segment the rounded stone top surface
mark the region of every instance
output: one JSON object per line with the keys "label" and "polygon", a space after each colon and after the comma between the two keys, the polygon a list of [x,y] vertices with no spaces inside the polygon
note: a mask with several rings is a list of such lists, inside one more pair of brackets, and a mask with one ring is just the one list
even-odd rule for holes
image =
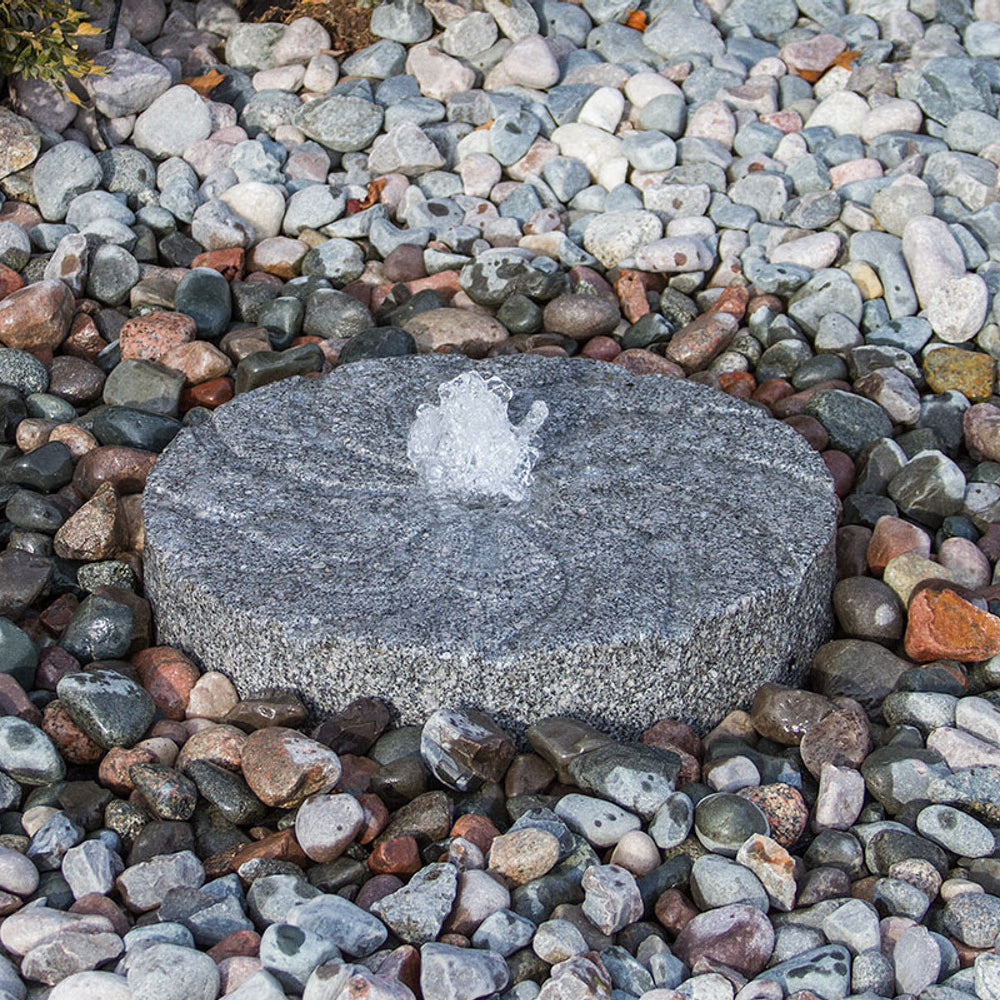
{"label": "rounded stone top surface", "polygon": [[[421,722],[440,705],[465,704],[517,730],[546,715],[571,714],[623,735],[668,715],[707,729],[729,705],[748,700],[763,681],[796,682],[829,629],[836,518],[832,481],[822,461],[800,436],[760,409],[699,385],[592,361],[516,356],[474,362],[462,356],[425,355],[348,364],[321,378],[289,379],[238,397],[177,437],[152,470],[143,500],[146,521],[145,588],[156,612],[158,641],[177,646],[233,679],[242,694],[293,687],[319,715],[362,695],[381,697],[403,722]],[[471,369],[502,379],[513,391],[508,414],[517,426],[536,400],[550,411],[533,442],[540,452],[525,499],[450,500],[429,492],[407,459],[407,438],[419,404],[438,404],[440,385]]]}
{"label": "rounded stone top surface", "polygon": [[[157,563],[174,562],[192,585],[234,606],[246,605],[292,632],[307,630],[449,651],[458,641],[491,656],[634,634],[672,634],[752,593],[795,584],[829,539],[834,526],[831,483],[824,464],[800,436],[751,406],[685,381],[633,376],[615,365],[522,356],[477,362],[444,356],[353,364],[320,379],[290,379],[239,397],[202,425],[184,431],[158,462],[144,496],[147,542]],[[514,391],[509,413],[516,423],[535,399],[546,401],[550,412],[535,441],[541,451],[527,499],[448,500],[428,493],[406,458],[407,435],[419,403],[436,401],[439,384],[474,366],[484,375],[499,375]]]}

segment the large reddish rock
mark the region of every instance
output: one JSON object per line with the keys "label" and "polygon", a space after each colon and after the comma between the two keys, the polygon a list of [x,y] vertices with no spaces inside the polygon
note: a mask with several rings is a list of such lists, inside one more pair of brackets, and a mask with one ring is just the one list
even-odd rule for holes
{"label": "large reddish rock", "polygon": [[737,970],[742,975],[752,977],[761,972],[771,955],[774,945],[774,931],[768,918],[754,907],[742,904],[732,904],[700,913],[688,922],[677,938],[673,947],[674,954],[691,968],[699,958],[705,958]]}
{"label": "large reddish rock", "polygon": [[986,659],[1000,652],[1000,618],[978,608],[951,590],[928,587],[918,590],[911,598],[908,609],[908,622],[904,640],[905,654],[920,663],[940,659],[952,659],[961,662],[972,662]]}
{"label": "large reddish rock", "polygon": [[0,342],[7,347],[31,351],[48,348],[53,349],[59,346],[66,337],[73,315],[75,303],[73,294],[63,282],[51,279],[37,282],[12,292],[0,302]]}
{"label": "large reddish rock", "polygon": [[193,340],[196,335],[196,324],[193,318],[183,313],[160,311],[130,319],[124,323],[119,333],[119,341],[122,359],[158,360],[173,348]]}
{"label": "large reddish rock", "polygon": [[178,650],[168,646],[155,646],[141,651],[132,659],[142,685],[150,695],[166,719],[184,720],[191,691],[200,676],[200,671],[193,661]]}
{"label": "large reddish rock", "polygon": [[336,785],[341,773],[341,766],[337,755],[326,746],[293,730],[282,727],[271,727],[251,733],[243,747],[242,768],[245,779],[253,792],[267,805],[280,808],[294,808],[311,795],[328,791]]}

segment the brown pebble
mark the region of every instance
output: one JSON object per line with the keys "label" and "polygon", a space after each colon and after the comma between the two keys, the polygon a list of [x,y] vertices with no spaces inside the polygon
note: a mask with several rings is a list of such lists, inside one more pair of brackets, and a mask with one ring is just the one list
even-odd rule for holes
{"label": "brown pebble", "polygon": [[0,342],[6,347],[30,351],[57,347],[66,338],[74,310],[74,297],[68,286],[59,280],[45,279],[25,286],[9,293],[0,302]]}
{"label": "brown pebble", "polygon": [[86,914],[105,917],[111,922],[115,933],[122,937],[130,928],[131,923],[126,913],[111,899],[106,896],[96,893],[89,893],[76,900],[69,908],[70,913]]}
{"label": "brown pebble", "polygon": [[702,742],[693,728],[689,725],[678,720],[670,719],[663,719],[656,722],[641,735],[641,742],[650,746],[661,746],[665,744],[672,748],[679,748],[697,759],[701,758],[703,751]]}
{"label": "brown pebble", "polygon": [[698,371],[707,366],[712,359],[726,349],[735,335],[739,325],[737,318],[728,312],[705,313],[685,326],[674,335],[667,344],[665,356],[688,372]]}
{"label": "brown pebble", "polygon": [[842,499],[846,498],[854,485],[855,477],[855,465],[850,456],[839,450],[831,449],[822,452],[820,456],[826,465],[834,481],[834,489],[837,496]]}
{"label": "brown pebble", "polygon": [[240,956],[253,957],[258,955],[260,943],[260,935],[255,931],[247,929],[241,929],[230,934],[210,948],[206,953],[217,963],[227,958]]}
{"label": "brown pebble", "polygon": [[880,577],[889,561],[895,557],[905,553],[912,552],[924,557],[929,557],[931,550],[931,539],[928,533],[914,524],[897,517],[888,515],[879,518],[875,525],[867,551],[867,564],[873,575]]}
{"label": "brown pebble", "polygon": [[140,493],[145,487],[146,480],[158,457],[155,453],[119,445],[97,447],[79,460],[74,473],[73,484],[86,499],[92,497],[103,483],[107,482],[113,485],[118,494]]}
{"label": "brown pebble", "polygon": [[613,358],[609,363],[621,365],[634,374],[638,375],[659,374],[677,378],[685,378],[684,369],[679,365],[651,351],[640,348],[631,348],[622,351]]}
{"label": "brown pebble", "polygon": [[176,762],[176,767],[183,772],[189,763],[195,760],[203,760],[235,773],[239,773],[243,750],[248,736],[235,726],[211,724],[200,731],[189,736],[181,749]]}
{"label": "brown pebble", "polygon": [[778,401],[794,394],[795,390],[791,384],[782,378],[770,378],[759,384],[751,397],[753,401],[762,403],[769,408],[773,407]]}
{"label": "brown pebble", "polygon": [[304,868],[311,863],[296,841],[292,827],[278,832],[269,834],[254,842],[242,846],[232,855],[232,868],[229,870],[234,871],[250,860],[257,859],[283,860],[291,862]]}
{"label": "brown pebble", "polygon": [[865,574],[867,567],[867,553],[872,535],[871,529],[861,525],[848,525],[837,530],[836,545],[837,575],[838,580]]}
{"label": "brown pebble", "polygon": [[477,814],[470,813],[461,816],[455,821],[450,831],[450,836],[463,838],[474,844],[482,851],[484,855],[488,853],[496,837],[500,836],[500,832],[488,817]]}
{"label": "brown pebble", "polygon": [[32,703],[21,685],[11,674],[0,673],[0,716],[15,716],[37,726],[41,723],[42,714],[36,705]]}
{"label": "brown pebble", "polygon": [[365,821],[365,826],[356,838],[359,843],[365,845],[373,842],[384,830],[388,824],[389,818],[389,811],[381,799],[373,793],[363,793],[356,796],[364,811]]}
{"label": "brown pebble", "polygon": [[98,782],[119,796],[127,797],[134,789],[134,783],[131,776],[131,768],[138,763],[157,763],[157,756],[148,749],[139,747],[128,748],[112,747],[101,761],[98,771]]}
{"label": "brown pebble", "polygon": [[404,882],[394,874],[375,874],[362,885],[354,903],[364,910],[369,911],[374,903],[403,887]]}
{"label": "brown pebble", "polygon": [[232,399],[235,394],[235,384],[233,379],[228,377],[219,377],[186,388],[182,391],[179,403],[180,411],[184,412],[195,407],[203,407],[207,409],[214,409]]}
{"label": "brown pebble", "polygon": [[223,722],[250,731],[276,726],[296,728],[306,721],[308,713],[300,698],[292,691],[281,691],[268,697],[250,698],[239,701],[226,715]]}
{"label": "brown pebble", "polygon": [[376,969],[378,975],[397,980],[407,987],[416,997],[421,995],[419,979],[420,969],[420,952],[411,945],[401,945],[388,954],[381,962]]}
{"label": "brown pebble", "polygon": [[825,449],[829,441],[828,433],[821,423],[813,416],[806,414],[799,414],[784,418],[783,422],[801,434],[814,450],[821,452]]}
{"label": "brown pebble", "polygon": [[750,715],[754,727],[761,736],[787,746],[797,746],[804,733],[824,716],[834,709],[832,702],[822,695],[773,683],[765,683],[758,688],[753,701]]}
{"label": "brown pebble", "polygon": [[544,792],[555,778],[555,770],[544,760],[535,754],[522,754],[515,757],[507,771],[504,780],[505,793],[508,798],[525,794],[538,794]]}
{"label": "brown pebble", "polygon": [[622,349],[617,341],[608,336],[601,335],[593,337],[586,342],[579,353],[580,357],[607,362],[611,361],[619,355]]}
{"label": "brown pebble", "polygon": [[78,672],[81,668],[81,663],[60,647],[50,646],[42,650],[39,659],[39,665],[36,673],[35,686],[42,690],[54,692],[59,680],[68,673]]}
{"label": "brown pebble", "polygon": [[696,906],[679,889],[668,889],[657,898],[654,908],[655,915],[660,924],[672,935],[678,935],[699,912]]}
{"label": "brown pebble", "polygon": [[411,875],[420,870],[422,864],[417,843],[413,836],[405,835],[386,840],[376,845],[368,859],[368,867],[374,874],[388,874]]}
{"label": "brown pebble", "polygon": [[52,602],[40,615],[41,620],[46,629],[54,636],[60,636],[79,606],[79,600],[75,595],[67,593],[61,595]]}
{"label": "brown pebble", "polygon": [[719,384],[722,391],[730,396],[744,400],[750,400],[757,386],[756,378],[749,372],[733,371],[719,373]]}

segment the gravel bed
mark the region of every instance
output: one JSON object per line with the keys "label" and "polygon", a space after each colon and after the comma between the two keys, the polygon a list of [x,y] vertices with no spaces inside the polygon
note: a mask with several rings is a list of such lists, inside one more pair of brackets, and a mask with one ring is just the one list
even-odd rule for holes
{"label": "gravel bed", "polygon": [[[1000,398],[995,395],[1000,283],[1000,0],[644,0],[637,10],[617,0],[401,0],[372,8],[374,46],[338,54],[319,22],[246,24],[225,0],[127,0],[106,74],[85,81],[92,107],[79,109],[46,84],[17,80],[0,115],[0,993],[0,1000],[281,1000],[478,1000],[843,1000],[846,996],[1000,1000],[1000,589]],[[689,379],[757,406],[801,433],[827,464],[840,505],[834,637],[819,648],[801,688],[766,685],[704,733],[681,719],[636,719],[642,741],[626,745],[571,717],[537,718],[521,744],[484,714],[445,704],[418,725],[395,726],[383,702],[365,696],[316,721],[293,690],[238,695],[230,680],[158,641],[142,585],[142,488],[174,436],[238,395],[292,375],[319,377],[341,364],[439,351],[482,357],[525,352],[621,366],[641,377]]]}

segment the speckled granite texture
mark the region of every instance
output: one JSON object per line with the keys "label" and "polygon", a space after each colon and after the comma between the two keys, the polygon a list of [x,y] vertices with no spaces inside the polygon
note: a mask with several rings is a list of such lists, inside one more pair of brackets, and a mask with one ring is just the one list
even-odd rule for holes
{"label": "speckled granite texture", "polygon": [[[637,377],[612,364],[518,356],[475,362],[460,357],[420,356],[348,365],[321,379],[290,379],[239,397],[178,437],[158,462],[145,493],[147,592],[155,606],[160,642],[175,644],[233,679],[243,695],[273,687],[295,687],[318,713],[339,708],[361,693],[383,697],[405,721],[420,720],[441,704],[463,704],[485,710],[517,731],[541,716],[569,712],[626,737],[665,715],[706,727],[768,680],[795,682],[829,629],[829,595],[834,577],[835,504],[831,481],[821,460],[795,432],[754,407],[695,384],[656,376]],[[515,423],[536,397],[550,406],[538,439],[541,452],[528,500],[462,504],[429,496],[406,461],[406,436],[419,402],[437,402],[437,385],[474,365],[486,376],[497,374],[516,390],[510,411]]]}

